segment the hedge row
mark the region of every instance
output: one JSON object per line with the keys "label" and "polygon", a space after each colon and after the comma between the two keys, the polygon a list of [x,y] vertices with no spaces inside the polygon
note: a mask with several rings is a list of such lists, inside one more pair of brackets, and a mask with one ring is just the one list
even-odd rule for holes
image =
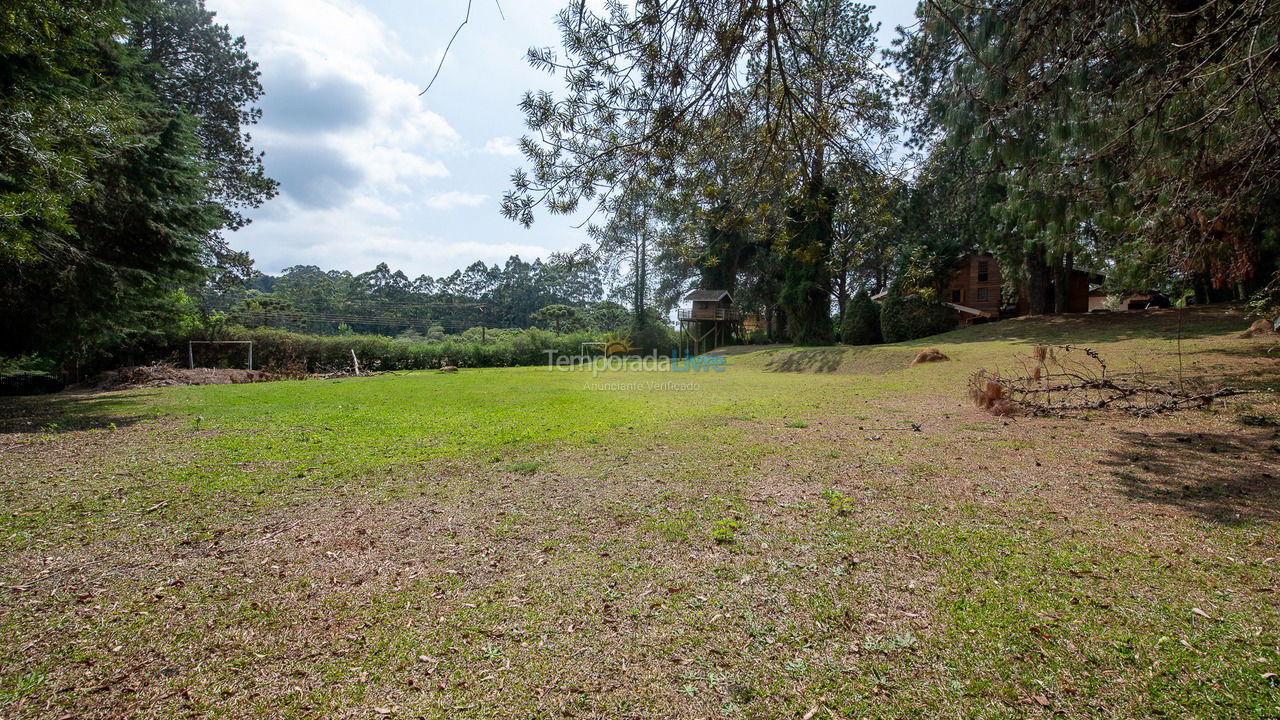
{"label": "hedge row", "polygon": [[[601,341],[597,335],[585,332],[561,335],[538,329],[502,333],[487,342],[458,338],[436,342],[417,339],[397,339],[378,335],[324,336],[305,335],[272,328],[249,329],[234,327],[219,334],[218,340],[253,340],[254,368],[283,373],[328,372],[351,367],[353,350],[364,370],[393,370],[434,369],[449,365],[464,367],[506,367],[539,365],[548,363],[548,349],[557,355],[579,355],[583,343]],[[247,350],[244,346],[196,344],[195,365],[203,367],[245,367]],[[663,343],[663,347],[653,347],[662,353],[669,352],[673,340],[668,336],[650,340]],[[186,341],[181,343],[179,365],[188,362]]]}
{"label": "hedge row", "polygon": [[954,310],[938,302],[929,301],[915,295],[904,297],[891,292],[881,305],[880,324],[883,341],[889,343],[901,342],[948,332],[956,327],[958,321]]}

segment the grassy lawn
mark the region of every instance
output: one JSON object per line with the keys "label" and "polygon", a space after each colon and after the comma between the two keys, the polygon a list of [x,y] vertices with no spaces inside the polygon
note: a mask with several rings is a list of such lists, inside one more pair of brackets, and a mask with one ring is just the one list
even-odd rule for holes
{"label": "grassy lawn", "polygon": [[[998,418],[975,411],[965,396],[966,377],[979,367],[1007,367],[1036,340],[1090,344],[1116,364],[1172,374],[1180,332],[1183,372],[1256,388],[1280,387],[1275,341],[1238,338],[1247,321],[1229,309],[1008,321],[896,347],[768,350],[730,356],[726,372],[574,372],[518,368],[32,398],[0,404],[0,717],[716,718],[1280,717],[1280,581],[1280,435],[1265,420],[1280,411],[1273,393],[1169,417]],[[915,350],[928,343],[953,361],[908,368]]]}

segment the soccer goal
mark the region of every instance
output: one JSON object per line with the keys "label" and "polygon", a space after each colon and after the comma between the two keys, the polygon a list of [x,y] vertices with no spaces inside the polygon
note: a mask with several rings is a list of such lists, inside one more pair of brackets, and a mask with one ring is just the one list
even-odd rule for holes
{"label": "soccer goal", "polygon": [[189,365],[190,369],[195,369],[194,350],[194,345],[216,345],[220,344],[239,345],[248,345],[247,359],[248,369],[253,370],[253,340],[224,340],[220,341],[212,340],[206,340],[204,341],[189,341],[188,345]]}

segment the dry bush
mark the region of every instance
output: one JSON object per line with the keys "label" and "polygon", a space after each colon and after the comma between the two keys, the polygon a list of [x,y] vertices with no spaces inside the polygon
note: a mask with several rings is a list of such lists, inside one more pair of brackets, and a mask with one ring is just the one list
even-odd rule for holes
{"label": "dry bush", "polygon": [[273,369],[276,374],[283,378],[290,379],[306,379],[308,375],[306,361],[298,355],[295,343],[286,343],[284,347],[283,356],[277,366]]}
{"label": "dry bush", "polygon": [[1021,360],[1019,372],[1008,374],[982,369],[970,376],[969,394],[977,407],[997,415],[1007,415],[1023,412],[1028,414],[1064,416],[1092,411],[1118,410],[1141,417],[1208,405],[1216,399],[1253,392],[1230,387],[1213,388],[1199,380],[1162,381],[1149,375],[1141,368],[1125,373],[1113,373],[1097,351],[1087,347],[1067,345],[1036,345],[1029,358]]}
{"label": "dry bush", "polygon": [[932,362],[949,361],[950,358],[935,348],[926,348],[918,352],[911,364],[913,366]]}
{"label": "dry bush", "polygon": [[1277,335],[1271,322],[1265,319],[1259,318],[1253,322],[1249,328],[1240,335],[1241,338],[1268,337],[1272,337]]}
{"label": "dry bush", "polygon": [[984,370],[980,370],[972,375],[970,381],[970,396],[976,406],[993,414],[1002,416],[1016,414],[1018,409],[1005,395],[1003,387],[998,379]]}

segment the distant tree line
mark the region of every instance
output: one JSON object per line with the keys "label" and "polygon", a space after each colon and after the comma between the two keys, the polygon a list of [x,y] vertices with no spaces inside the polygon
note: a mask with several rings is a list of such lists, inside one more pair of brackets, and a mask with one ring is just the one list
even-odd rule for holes
{"label": "distant tree line", "polygon": [[477,263],[439,279],[424,275],[412,279],[382,263],[369,272],[324,271],[314,266],[293,266],[276,276],[257,273],[235,287],[205,287],[200,298],[209,315],[218,317],[222,322],[247,327],[275,327],[317,335],[372,334],[439,339],[472,328],[526,328],[536,326],[559,333],[589,328],[605,331],[625,330],[631,326],[632,312],[621,304],[606,299],[606,273],[599,264],[549,264],[537,259],[528,263],[514,255],[502,266]]}

